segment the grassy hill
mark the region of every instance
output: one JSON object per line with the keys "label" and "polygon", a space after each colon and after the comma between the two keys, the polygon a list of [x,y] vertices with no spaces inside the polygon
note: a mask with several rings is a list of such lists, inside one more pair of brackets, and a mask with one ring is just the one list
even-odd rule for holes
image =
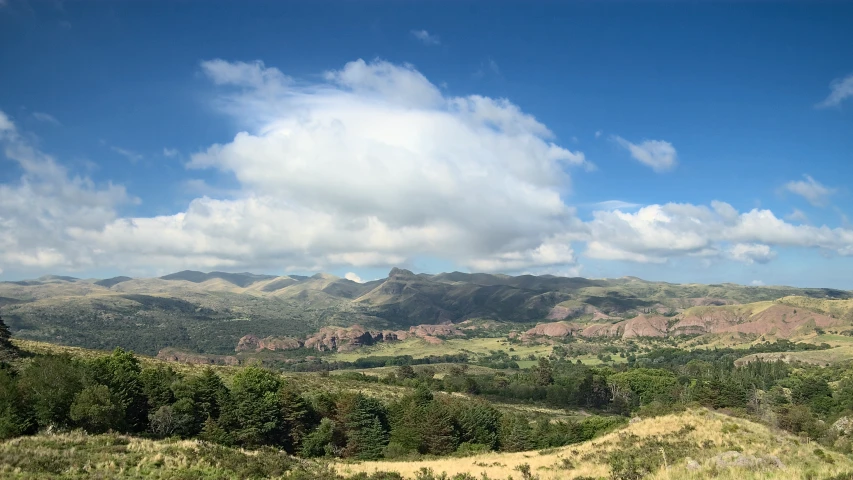
{"label": "grassy hill", "polygon": [[745,480],[758,479],[807,480],[852,479],[853,460],[842,454],[826,451],[799,438],[750,421],[702,409],[676,414],[642,420],[599,438],[579,444],[547,450],[510,453],[490,453],[468,457],[402,462],[383,461],[336,464],[337,470],[345,475],[383,471],[399,472],[406,479],[415,479],[425,469],[450,475],[467,474],[477,478],[484,474],[491,478],[526,478],[522,472],[524,465],[541,480],[596,479],[646,479],[650,480],[697,479]]}
{"label": "grassy hill", "polygon": [[166,346],[196,353],[230,354],[243,335],[304,337],[324,326],[351,326],[357,324],[369,329],[406,329],[415,325],[483,319],[514,323],[533,323],[547,320],[586,321],[603,318],[624,319],[643,313],[671,314],[700,307],[777,300],[795,295],[803,299],[801,308],[826,309],[830,299],[853,302],[851,292],[828,289],[804,289],[788,287],[750,287],[731,284],[711,285],[681,285],[628,278],[599,280],[550,276],[471,274],[457,272],[429,275],[394,268],[386,278],[360,284],[328,274],[279,276],[240,273],[183,271],[157,278],[116,277],[104,280],[49,276],[34,280],[0,283],[0,313],[17,337],[91,348],[110,349],[117,346],[152,355]]}
{"label": "grassy hill", "polygon": [[[418,461],[339,462],[334,464],[335,476],[319,462],[300,461],[274,449],[254,451],[225,447],[194,440],[150,440],[114,434],[90,435],[81,432],[23,437],[0,443],[0,477],[24,479],[60,478],[65,479],[100,478],[123,479],[212,478],[221,479],[260,478],[319,479],[350,478],[360,474],[387,479],[394,478],[376,472],[397,472],[407,479],[437,479],[443,473],[452,475],[467,474],[474,478],[537,478],[544,480],[644,478],[650,480],[695,479],[747,480],[760,479],[801,480],[839,480],[852,478],[853,462],[847,456],[826,450],[798,438],[746,420],[699,409],[672,415],[643,420],[591,441],[555,449],[510,453],[496,453]],[[525,466],[529,467],[530,477],[524,476]]]}

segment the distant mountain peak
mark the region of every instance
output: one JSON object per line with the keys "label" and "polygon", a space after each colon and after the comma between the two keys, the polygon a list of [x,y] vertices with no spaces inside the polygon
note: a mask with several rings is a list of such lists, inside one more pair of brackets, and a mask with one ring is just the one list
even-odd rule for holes
{"label": "distant mountain peak", "polygon": [[412,271],[395,267],[388,273],[388,278],[406,278],[413,277],[416,275]]}

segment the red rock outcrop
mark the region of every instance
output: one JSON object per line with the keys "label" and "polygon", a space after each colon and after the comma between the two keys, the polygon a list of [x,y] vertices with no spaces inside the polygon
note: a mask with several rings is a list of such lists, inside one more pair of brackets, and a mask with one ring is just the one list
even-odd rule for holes
{"label": "red rock outcrop", "polygon": [[410,328],[409,332],[415,336],[423,338],[427,336],[459,336],[464,335],[462,331],[455,326],[446,324],[432,325],[425,324],[411,327]]}
{"label": "red rock outcrop", "polygon": [[259,339],[255,336],[250,334],[243,337],[238,341],[235,351],[240,352],[258,352],[262,350],[269,350],[273,351],[280,350],[290,350],[299,348],[303,346],[302,342],[296,339],[288,337],[275,337],[271,336],[263,339]]}
{"label": "red rock outcrop", "polygon": [[640,315],[625,322],[622,333],[622,338],[643,337],[665,337],[668,333],[668,322],[672,319],[657,315]]}
{"label": "red rock outcrop", "polygon": [[574,331],[579,329],[563,322],[555,322],[553,323],[549,323],[539,324],[524,333],[528,336],[564,337],[572,335]]}

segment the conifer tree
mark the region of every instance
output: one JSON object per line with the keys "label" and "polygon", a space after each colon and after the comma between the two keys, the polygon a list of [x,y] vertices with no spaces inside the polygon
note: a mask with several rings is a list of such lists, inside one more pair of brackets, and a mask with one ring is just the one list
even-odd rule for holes
{"label": "conifer tree", "polygon": [[388,443],[388,430],[385,409],[378,400],[359,394],[347,419],[347,455],[362,460],[374,460],[382,457],[383,449]]}
{"label": "conifer tree", "polygon": [[292,454],[299,451],[303,440],[308,432],[311,413],[307,404],[298,391],[289,386],[284,386],[279,393],[279,399],[281,410],[281,418],[283,434],[282,444],[285,450]]}
{"label": "conifer tree", "polygon": [[0,317],[0,361],[13,357],[17,354],[17,349],[11,342],[11,332],[8,326],[3,321],[2,317]]}
{"label": "conifer tree", "polygon": [[3,320],[0,316],[0,347],[6,347],[8,348],[12,346],[10,341],[11,337],[11,332],[7,325],[6,325]]}

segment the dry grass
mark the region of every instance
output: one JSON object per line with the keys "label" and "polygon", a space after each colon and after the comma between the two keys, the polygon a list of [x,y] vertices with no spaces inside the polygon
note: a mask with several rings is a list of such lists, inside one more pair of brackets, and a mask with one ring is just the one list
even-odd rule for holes
{"label": "dry grass", "polygon": [[191,440],[155,441],[114,434],[90,435],[77,431],[69,433],[52,435],[48,434],[18,438],[0,443],[0,479],[82,479],[86,478],[107,479],[209,479],[280,478],[296,463],[288,455],[274,450],[248,451],[224,447]]}
{"label": "dry grass", "polygon": [[[795,437],[743,419],[733,418],[722,414],[700,409],[683,413],[644,420],[592,441],[542,452],[492,453],[468,457],[405,462],[382,461],[357,463],[339,463],[336,467],[343,475],[361,472],[394,471],[412,479],[421,468],[429,468],[436,472],[445,472],[449,474],[467,473],[478,477],[483,473],[494,479],[520,476],[515,468],[526,463],[541,480],[571,479],[581,477],[610,478],[611,469],[606,459],[613,450],[626,448],[625,439],[637,438],[636,443],[657,439],[674,444],[679,443],[684,454],[698,462],[699,469],[688,470],[686,457],[670,462],[668,470],[662,467],[645,478],[653,480],[697,479],[714,478],[725,480],[762,479],[798,480],[808,478],[823,479],[835,474],[853,471],[853,461],[843,455],[827,452],[828,461],[814,454],[816,445],[805,443]],[[739,449],[745,454],[762,457],[776,456],[786,465],[782,469],[758,468],[717,467],[712,457],[723,452]],[[568,469],[564,468],[564,460],[573,466]]]}

